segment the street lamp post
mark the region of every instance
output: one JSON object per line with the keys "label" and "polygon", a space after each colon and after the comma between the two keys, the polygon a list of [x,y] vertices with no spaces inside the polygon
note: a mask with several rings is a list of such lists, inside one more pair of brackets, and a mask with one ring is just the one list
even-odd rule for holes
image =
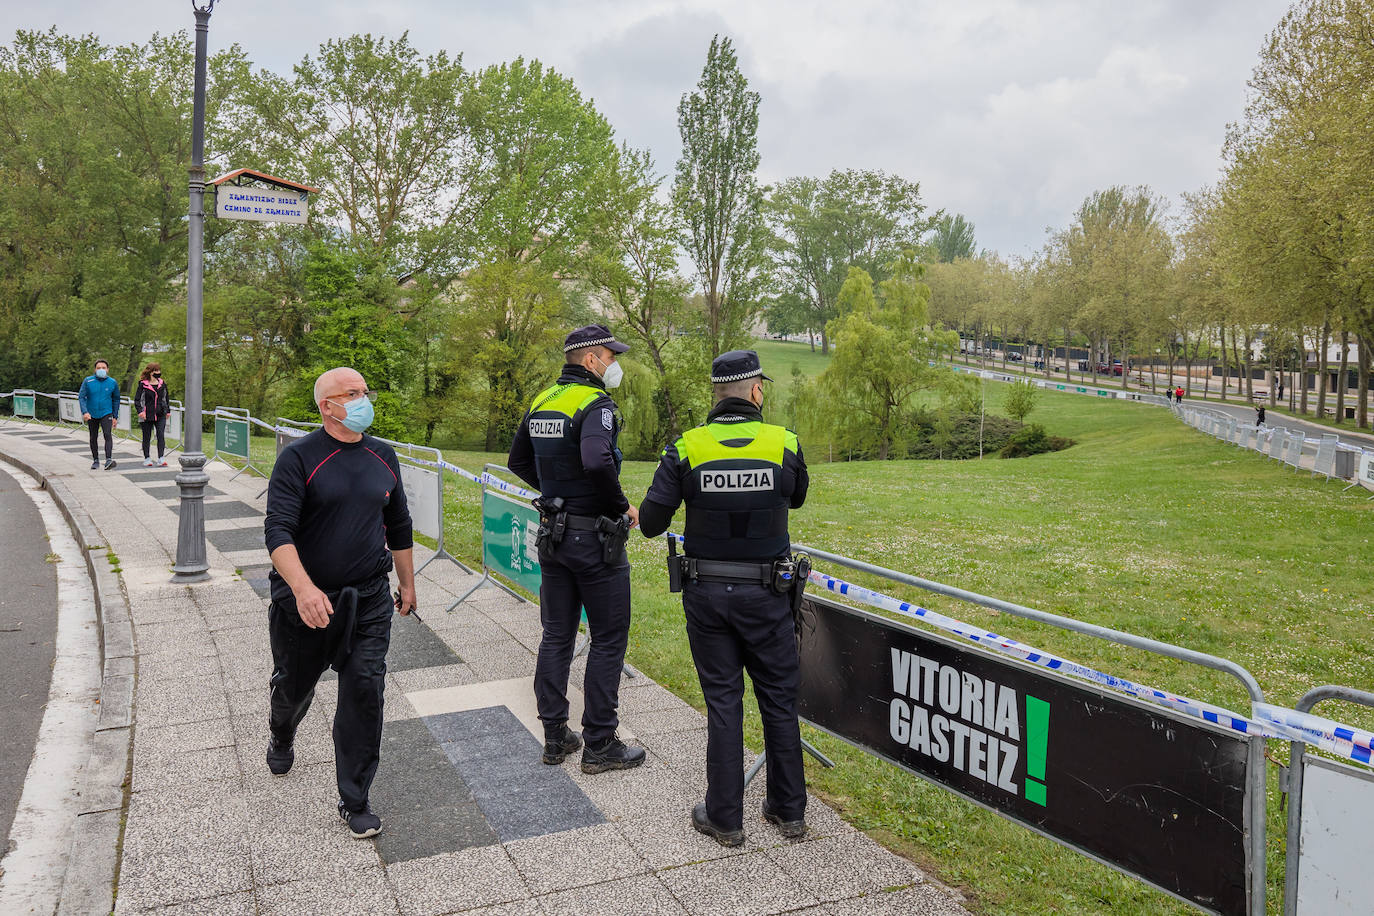
{"label": "street lamp post", "polygon": [[209,479],[203,468],[207,459],[202,450],[203,317],[202,311],[204,200],[205,174],[203,165],[208,25],[215,0],[191,1],[196,22],[192,154],[189,176],[187,318],[184,412],[184,445],[179,460],[182,470],[175,478],[181,492],[176,563],[173,568],[173,581],[177,583],[199,582],[210,578],[205,541],[204,488]]}

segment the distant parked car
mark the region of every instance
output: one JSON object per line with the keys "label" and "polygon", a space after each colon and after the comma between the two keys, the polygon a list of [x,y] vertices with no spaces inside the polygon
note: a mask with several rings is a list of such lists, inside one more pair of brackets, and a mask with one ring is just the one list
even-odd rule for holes
{"label": "distant parked car", "polygon": [[1023,356],[1020,352],[1010,351],[1006,353],[1006,360],[1018,362],[1023,361]]}

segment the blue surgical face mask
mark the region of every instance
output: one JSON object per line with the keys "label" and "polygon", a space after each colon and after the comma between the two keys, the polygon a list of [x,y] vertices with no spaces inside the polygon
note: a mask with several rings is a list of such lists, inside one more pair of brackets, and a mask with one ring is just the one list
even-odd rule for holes
{"label": "blue surgical face mask", "polygon": [[[346,415],[341,422],[348,429],[354,432],[361,433],[368,429],[374,420],[375,413],[372,401],[366,396],[362,396],[345,404]],[[329,403],[339,403],[334,400]]]}
{"label": "blue surgical face mask", "polygon": [[98,368],[95,370],[95,374],[98,379],[103,379],[107,378],[108,370],[104,368]]}

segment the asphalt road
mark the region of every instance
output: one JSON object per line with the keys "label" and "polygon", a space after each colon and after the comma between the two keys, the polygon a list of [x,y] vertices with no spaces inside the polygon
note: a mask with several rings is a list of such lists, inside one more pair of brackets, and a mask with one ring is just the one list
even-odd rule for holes
{"label": "asphalt road", "polygon": [[57,584],[55,566],[45,560],[49,550],[42,517],[33,502],[8,473],[0,472],[0,571],[0,698],[0,734],[5,737],[0,743],[0,842],[7,841],[34,749],[48,694],[54,653],[57,612]]}

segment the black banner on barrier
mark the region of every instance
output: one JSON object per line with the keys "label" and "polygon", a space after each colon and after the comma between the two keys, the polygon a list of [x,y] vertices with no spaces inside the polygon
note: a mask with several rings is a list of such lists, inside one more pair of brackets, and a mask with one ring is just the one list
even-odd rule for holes
{"label": "black banner on barrier", "polygon": [[808,595],[805,601],[798,711],[806,721],[1209,911],[1240,916],[1246,912],[1245,781],[1247,743],[1243,737],[1203,723],[1181,719],[1159,708],[1058,677],[1030,665]]}

